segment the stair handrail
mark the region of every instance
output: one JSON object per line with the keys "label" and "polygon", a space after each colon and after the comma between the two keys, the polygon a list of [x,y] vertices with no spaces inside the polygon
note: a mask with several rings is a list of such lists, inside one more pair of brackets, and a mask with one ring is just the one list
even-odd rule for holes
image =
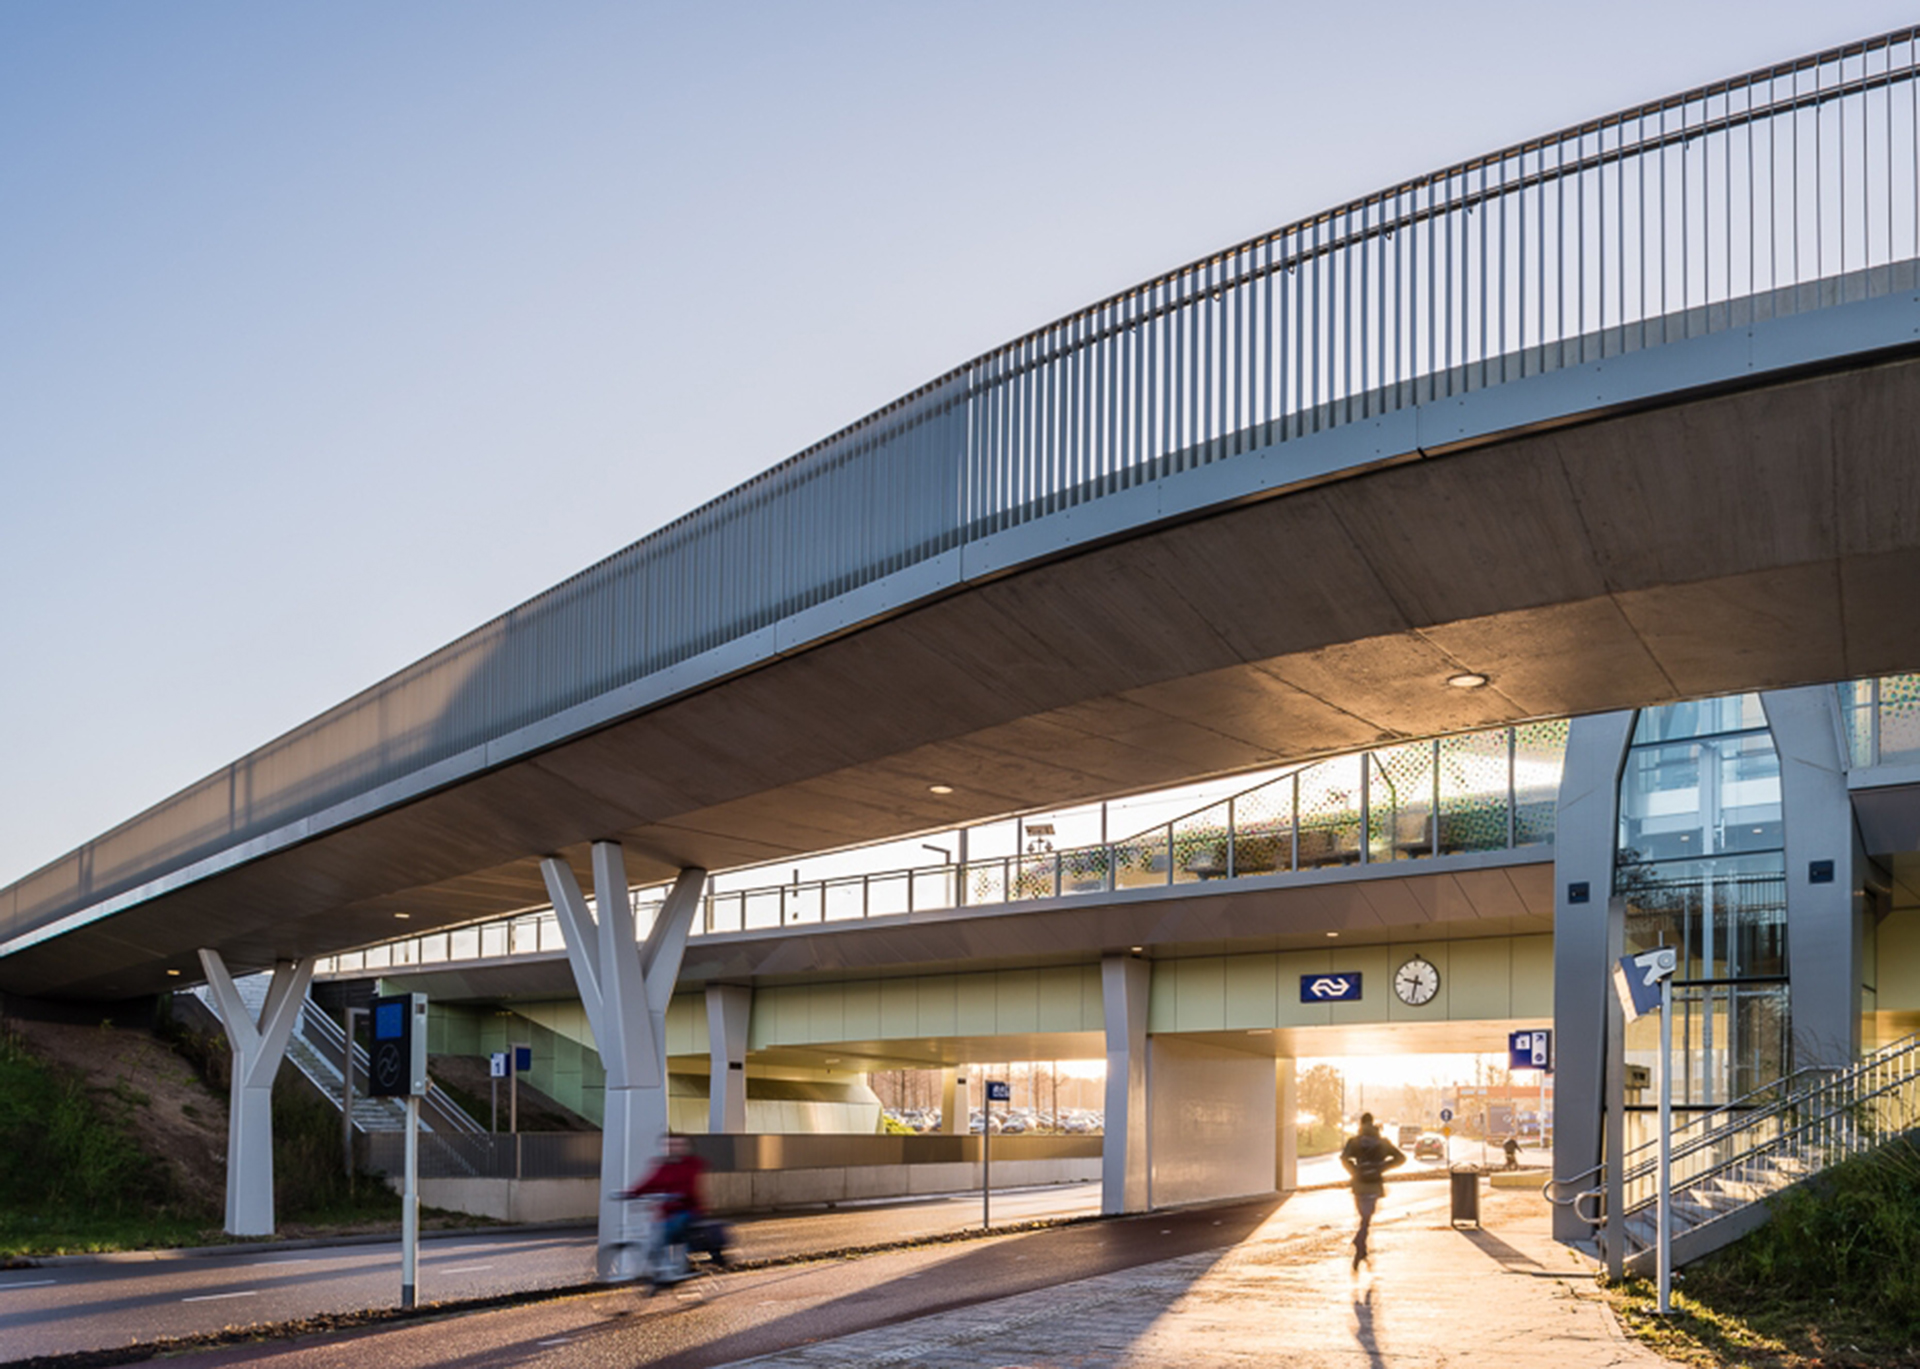
{"label": "stair handrail", "polygon": [[[1902,1055],[1920,1048],[1920,1033],[1914,1033],[1883,1046],[1841,1072],[1822,1066],[1804,1066],[1779,1079],[1763,1085],[1689,1121],[1684,1130],[1703,1129],[1691,1136],[1677,1130],[1670,1139],[1675,1160],[1722,1141],[1728,1135],[1747,1128],[1754,1122],[1776,1115],[1780,1108],[1807,1099],[1835,1080],[1864,1073]],[[1658,1138],[1652,1138],[1626,1151],[1628,1181],[1650,1174],[1658,1162]]]}
{"label": "stair handrail", "polygon": [[[441,1087],[430,1079],[423,1103],[436,1125],[430,1124],[431,1129],[484,1135],[485,1130],[449,1097]],[[342,1026],[310,998],[303,1004],[301,1026],[303,1034],[314,1024],[319,1024],[321,1035],[335,1051],[343,1050],[346,1044],[346,1035]],[[366,1075],[370,1062],[367,1050],[357,1042],[353,1042],[351,1052],[353,1063]]]}
{"label": "stair handrail", "polygon": [[[1854,1086],[1904,1057],[1920,1057],[1920,1032],[1884,1045],[1843,1071],[1809,1065],[1740,1096],[1688,1124],[1700,1130],[1670,1150],[1672,1161],[1681,1161],[1724,1146],[1732,1138],[1759,1130],[1793,1113],[1787,1124],[1760,1141],[1714,1157],[1709,1163],[1677,1180],[1675,1191],[1685,1193],[1769,1153],[1783,1151],[1846,1113],[1913,1087],[1920,1078],[1920,1059],[1911,1059],[1901,1072],[1863,1092]],[[1605,1175],[1609,1165],[1604,1161],[1573,1174],[1550,1178],[1542,1187],[1543,1196],[1556,1205],[1573,1207],[1583,1220],[1599,1228],[1607,1223],[1604,1210],[1587,1211],[1589,1201],[1604,1197],[1605,1185],[1591,1183]],[[1658,1167],[1658,1138],[1629,1149],[1623,1177],[1623,1197],[1643,1185]],[[1658,1202],[1656,1195],[1623,1200],[1622,1221]],[[1859,1151],[1859,1132],[1851,1131],[1841,1139],[1851,1154]],[[1702,1227],[1716,1217],[1693,1224]]]}
{"label": "stair handrail", "polygon": [[[1920,1053],[1920,1038],[1908,1037],[1881,1049],[1846,1071],[1810,1071],[1828,1075],[1822,1082],[1751,1113],[1744,1123],[1751,1128],[1790,1112],[1796,1114],[1780,1131],[1733,1153],[1722,1155],[1677,1183],[1672,1191],[1682,1194],[1721,1179],[1729,1173],[1783,1153],[1808,1156],[1819,1161],[1808,1173],[1817,1173],[1838,1159],[1868,1150],[1868,1130],[1852,1124],[1836,1129],[1833,1122],[1877,1101],[1911,1091],[1920,1080],[1920,1069],[1911,1059],[1900,1073],[1874,1081],[1874,1086],[1863,1091],[1855,1087],[1901,1057]],[[1622,1222],[1658,1203],[1656,1193],[1623,1203]],[[1688,1223],[1688,1230],[1704,1228],[1733,1210],[1715,1211]],[[1804,1145],[1808,1138],[1822,1138],[1817,1150]],[[1644,1249],[1644,1242],[1637,1241],[1628,1227],[1628,1239]],[[1909,1120],[1915,1109],[1912,1099],[1906,1105]]]}

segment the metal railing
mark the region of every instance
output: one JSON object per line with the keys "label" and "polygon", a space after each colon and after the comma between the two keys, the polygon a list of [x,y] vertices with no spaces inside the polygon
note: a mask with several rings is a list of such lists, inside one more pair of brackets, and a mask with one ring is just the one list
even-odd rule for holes
{"label": "metal railing", "polygon": [[[1561,721],[1417,742],[1351,754],[1301,767],[1126,839],[1059,850],[1035,850],[983,860],[815,881],[798,881],[709,895],[702,929],[710,933],[858,919],[966,906],[984,906],[1295,872],[1331,866],[1386,863],[1475,850],[1499,850],[1551,841],[1567,723]],[[1531,774],[1521,775],[1521,758],[1530,755],[1546,758]]]}
{"label": "metal railing", "polygon": [[[1672,1206],[1675,1235],[1698,1230],[1848,1158],[1870,1152],[1920,1126],[1920,1034],[1884,1046],[1845,1071],[1806,1069],[1675,1128],[1671,1152]],[[1622,1227],[1628,1258],[1653,1248],[1658,1177],[1657,1138],[1630,1149],[1624,1158]],[[1557,1203],[1571,1203],[1585,1220],[1605,1226],[1606,1164],[1551,1182],[1546,1194]]]}
{"label": "metal railing", "polygon": [[456,755],[892,574],[1007,530],[1332,426],[1654,345],[1910,287],[1920,246],[1920,30],[1904,29],[1633,107],[1417,177],[1235,245],[1098,302],[970,361],[387,679],[0,894],[0,939]]}
{"label": "metal railing", "polygon": [[[1380,864],[1474,851],[1506,850],[1552,842],[1568,722],[1553,720],[1357,752],[1301,766],[1124,839],[1058,850],[1036,850],[979,860],[774,884],[709,894],[695,931],[705,934],[820,924],[924,911],[983,906],[1297,872],[1342,865]],[[363,972],[566,950],[558,920],[548,910],[406,938],[323,960],[321,973]],[[637,928],[643,933],[660,906],[659,890],[640,890],[636,896]]]}
{"label": "metal railing", "polygon": [[[309,998],[303,1003],[296,1029],[298,1036],[324,1060],[336,1076],[329,1081],[313,1080],[330,1098],[338,1099],[341,1073],[346,1067],[346,1035],[341,1025]],[[439,1135],[484,1134],[483,1129],[437,1084],[429,1080],[428,1091],[422,1100],[422,1122],[427,1130]],[[366,1048],[355,1042],[351,1049],[357,1100],[365,1098],[366,1082],[371,1076],[369,1055]]]}

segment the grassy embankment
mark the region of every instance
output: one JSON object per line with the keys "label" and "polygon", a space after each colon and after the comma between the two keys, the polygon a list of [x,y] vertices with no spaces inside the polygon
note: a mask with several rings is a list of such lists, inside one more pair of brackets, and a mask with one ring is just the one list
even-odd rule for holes
{"label": "grassy embankment", "polygon": [[[100,1088],[46,1066],[13,1034],[0,1031],[0,1173],[0,1259],[73,1252],[152,1248],[221,1242],[221,1213],[186,1197],[167,1158],[148,1153],[142,1143],[141,1113],[152,1100],[124,1081]],[[331,1224],[399,1221],[399,1199],[373,1180],[349,1186],[341,1168],[339,1114],[284,1080],[275,1089],[275,1176],[280,1221]],[[199,1040],[186,1054],[204,1078],[223,1063],[224,1043]]]}
{"label": "grassy embankment", "polygon": [[1840,1165],[1815,1186],[1787,1193],[1775,1201],[1773,1221],[1734,1245],[1681,1271],[1675,1284],[1674,1315],[1663,1321],[1656,1314],[1653,1285],[1635,1280],[1618,1292],[1618,1304],[1631,1329],[1667,1357],[1691,1364],[1772,1369],[1838,1369],[1842,1366],[1920,1366],[1920,1147],[1899,1140],[1875,1154]]}

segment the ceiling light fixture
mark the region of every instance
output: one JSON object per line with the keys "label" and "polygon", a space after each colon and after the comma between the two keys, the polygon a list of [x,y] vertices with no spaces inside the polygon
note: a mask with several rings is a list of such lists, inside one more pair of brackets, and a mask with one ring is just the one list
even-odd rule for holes
{"label": "ceiling light fixture", "polygon": [[937,783],[929,786],[929,792],[938,795],[951,795],[954,791],[953,786],[942,783]]}
{"label": "ceiling light fixture", "polygon": [[1483,674],[1472,672],[1460,672],[1448,677],[1445,682],[1450,687],[1461,689],[1475,689],[1483,687],[1489,683],[1489,677]]}
{"label": "ceiling light fixture", "polygon": [[1336,931],[1327,931],[1325,935],[1329,938],[1337,938],[1340,934]]}
{"label": "ceiling light fixture", "polygon": [[396,912],[394,915],[397,920],[409,920],[412,914],[405,912]]}
{"label": "ceiling light fixture", "polygon": [[182,972],[177,969],[168,969],[166,972],[167,976],[176,977],[180,976]]}

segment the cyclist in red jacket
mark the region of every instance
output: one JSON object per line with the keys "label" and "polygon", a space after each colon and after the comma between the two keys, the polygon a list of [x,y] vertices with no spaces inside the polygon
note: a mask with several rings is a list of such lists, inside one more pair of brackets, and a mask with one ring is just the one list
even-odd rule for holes
{"label": "cyclist in red jacket", "polygon": [[626,1198],[656,1197],[660,1202],[650,1262],[657,1272],[656,1282],[676,1282],[689,1276],[684,1251],[689,1231],[703,1213],[698,1189],[706,1164],[690,1150],[686,1138],[670,1134],[665,1141],[665,1154],[654,1163],[652,1170],[623,1194]]}

